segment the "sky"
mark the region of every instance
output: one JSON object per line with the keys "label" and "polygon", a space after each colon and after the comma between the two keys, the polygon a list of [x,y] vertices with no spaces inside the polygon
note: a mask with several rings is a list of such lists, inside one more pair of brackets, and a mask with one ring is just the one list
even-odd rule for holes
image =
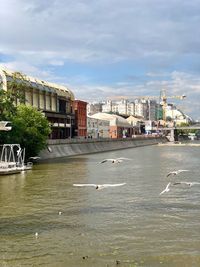
{"label": "sky", "polygon": [[[64,85],[71,89],[77,99],[84,100],[89,102],[106,100],[118,96],[136,97],[141,96],[150,96],[159,97],[161,89],[165,89],[168,103],[176,104],[182,111],[196,120],[200,120],[200,0],[76,0],[0,0],[0,65],[12,70],[44,80]],[[172,97],[184,95],[187,97],[183,100]]]}

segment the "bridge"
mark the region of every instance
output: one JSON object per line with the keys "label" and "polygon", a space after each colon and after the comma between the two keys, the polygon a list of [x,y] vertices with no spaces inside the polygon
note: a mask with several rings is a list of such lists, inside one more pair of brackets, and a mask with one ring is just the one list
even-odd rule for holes
{"label": "bridge", "polygon": [[182,126],[166,127],[161,127],[163,128],[159,127],[160,128],[154,127],[153,130],[164,132],[164,131],[166,132],[170,132],[170,135],[169,140],[173,142],[174,140],[175,142],[175,130],[200,130],[200,124],[193,124],[195,125],[186,126],[180,127]]}

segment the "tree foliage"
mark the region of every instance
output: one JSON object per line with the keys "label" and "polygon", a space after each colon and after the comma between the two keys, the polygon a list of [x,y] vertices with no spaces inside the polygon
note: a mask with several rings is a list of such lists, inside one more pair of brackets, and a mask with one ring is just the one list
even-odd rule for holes
{"label": "tree foliage", "polygon": [[16,114],[12,116],[11,120],[12,124],[12,130],[3,134],[4,139],[4,143],[16,143],[21,145],[21,147],[26,149],[26,158],[37,155],[46,145],[46,141],[51,131],[48,120],[44,116],[42,112],[40,112],[35,108],[31,106],[26,106],[22,104],[18,106],[17,105]]}
{"label": "tree foliage", "polygon": [[[190,133],[195,133],[198,131],[195,129],[177,129],[177,133],[180,135],[185,135],[183,134],[188,135]],[[190,125],[191,124],[187,123],[182,122],[179,126],[182,127],[186,127]]]}

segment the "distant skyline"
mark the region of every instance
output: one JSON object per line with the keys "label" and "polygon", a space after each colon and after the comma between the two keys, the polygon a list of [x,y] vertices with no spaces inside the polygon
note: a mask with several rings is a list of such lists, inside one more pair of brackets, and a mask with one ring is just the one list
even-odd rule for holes
{"label": "distant skyline", "polygon": [[1,35],[0,40],[0,65],[15,71],[20,71],[28,75],[67,86],[72,90],[76,98],[87,101],[100,101],[116,95],[127,96],[159,96],[161,89],[166,89],[167,96],[186,95],[186,99],[182,100],[169,99],[168,103],[173,103],[185,113],[195,119],[200,119],[200,0],[117,0],[100,0],[96,1],[80,0],[28,0],[0,0],[0,15],[1,19],[0,28]]}

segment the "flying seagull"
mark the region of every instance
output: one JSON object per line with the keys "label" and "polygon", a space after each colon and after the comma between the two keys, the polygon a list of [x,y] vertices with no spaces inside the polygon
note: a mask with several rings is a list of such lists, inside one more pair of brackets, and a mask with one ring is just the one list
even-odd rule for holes
{"label": "flying seagull", "polygon": [[126,184],[127,183],[121,183],[117,184],[73,184],[73,186],[80,187],[93,187],[98,190],[100,190],[106,188],[113,187],[122,186]]}
{"label": "flying seagull", "polygon": [[132,160],[128,158],[126,158],[120,157],[122,158],[109,159],[105,159],[100,162],[101,163],[109,162],[110,161],[112,163],[120,163],[124,161],[125,160]]}
{"label": "flying seagull", "polygon": [[183,184],[189,186],[190,187],[194,185],[200,185],[200,182],[177,182],[173,183],[169,182],[166,187],[160,194],[161,195],[166,192],[169,192],[170,190],[170,186],[174,186]]}
{"label": "flying seagull", "polygon": [[178,185],[183,184],[187,185],[191,187],[191,186],[200,184],[200,182],[175,182],[177,183],[173,183],[173,185]]}
{"label": "flying seagull", "polygon": [[160,194],[161,195],[166,192],[169,192],[170,190],[170,188],[169,188],[171,184],[171,182],[169,182],[166,187]]}
{"label": "flying seagull", "polygon": [[175,176],[176,175],[177,175],[182,172],[186,172],[190,170],[178,170],[176,171],[172,171],[167,174],[167,177],[171,175]]}

